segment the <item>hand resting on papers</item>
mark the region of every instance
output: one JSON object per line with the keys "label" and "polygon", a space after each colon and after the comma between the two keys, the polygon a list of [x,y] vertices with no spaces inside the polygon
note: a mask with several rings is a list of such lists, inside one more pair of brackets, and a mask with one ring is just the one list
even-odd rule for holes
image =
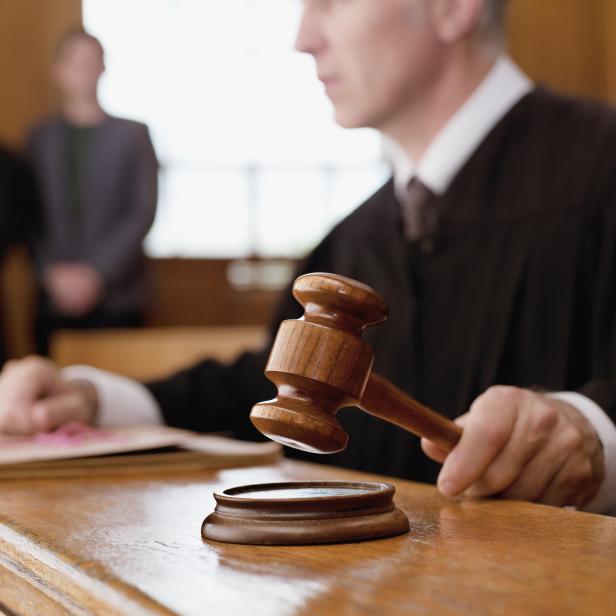
{"label": "hand resting on papers", "polygon": [[31,356],[21,360],[11,360],[6,362],[0,374],[0,434],[27,435],[50,431],[68,422],[78,422],[94,425],[98,404],[96,389],[87,380],[63,380],[58,366],[44,357]]}

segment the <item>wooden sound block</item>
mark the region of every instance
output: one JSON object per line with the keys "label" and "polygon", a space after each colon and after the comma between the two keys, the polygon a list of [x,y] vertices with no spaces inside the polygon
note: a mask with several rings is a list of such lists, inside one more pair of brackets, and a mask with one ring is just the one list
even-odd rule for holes
{"label": "wooden sound block", "polygon": [[213,493],[217,504],[215,511],[204,520],[202,527],[202,538],[220,542],[259,545],[299,545],[353,542],[386,537],[407,532],[410,528],[408,519],[404,513],[395,506],[393,499],[395,487],[386,483],[318,481],[257,484],[236,487]]}

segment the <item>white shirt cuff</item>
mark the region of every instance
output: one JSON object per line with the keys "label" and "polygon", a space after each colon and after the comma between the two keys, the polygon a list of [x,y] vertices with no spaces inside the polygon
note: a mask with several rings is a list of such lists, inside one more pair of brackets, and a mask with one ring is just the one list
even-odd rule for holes
{"label": "white shirt cuff", "polygon": [[603,447],[605,470],[605,477],[596,496],[580,509],[589,512],[616,515],[616,426],[603,410],[591,399],[581,394],[574,392],[554,392],[547,395],[574,406],[593,426]]}
{"label": "white shirt cuff", "polygon": [[151,393],[144,385],[132,379],[86,365],[75,365],[64,368],[61,372],[63,379],[81,379],[89,381],[96,389],[99,403],[96,419],[96,424],[101,427],[110,427],[135,424],[164,424],[160,407]]}

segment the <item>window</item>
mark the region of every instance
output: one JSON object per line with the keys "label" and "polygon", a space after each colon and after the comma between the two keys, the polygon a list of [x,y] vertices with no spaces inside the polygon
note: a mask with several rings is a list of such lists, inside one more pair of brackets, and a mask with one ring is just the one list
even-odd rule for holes
{"label": "window", "polygon": [[229,256],[299,256],[312,248],[334,223],[350,211],[383,182],[388,170],[382,161],[380,137],[371,130],[344,131],[334,123],[331,108],[315,76],[312,60],[291,49],[300,14],[301,3],[287,0],[83,0],[85,28],[100,38],[106,49],[107,70],[100,92],[103,105],[110,113],[147,122],[161,163],[161,192],[157,219],[145,245],[152,256],[224,257]]}

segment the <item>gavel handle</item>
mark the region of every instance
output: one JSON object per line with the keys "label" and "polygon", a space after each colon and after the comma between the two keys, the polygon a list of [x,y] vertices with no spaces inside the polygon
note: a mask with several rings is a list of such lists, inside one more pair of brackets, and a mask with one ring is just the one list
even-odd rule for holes
{"label": "gavel handle", "polygon": [[448,419],[411,398],[386,379],[374,373],[370,373],[359,407],[370,414],[383,419],[415,434],[429,439],[447,452],[451,451],[462,435],[462,428]]}

